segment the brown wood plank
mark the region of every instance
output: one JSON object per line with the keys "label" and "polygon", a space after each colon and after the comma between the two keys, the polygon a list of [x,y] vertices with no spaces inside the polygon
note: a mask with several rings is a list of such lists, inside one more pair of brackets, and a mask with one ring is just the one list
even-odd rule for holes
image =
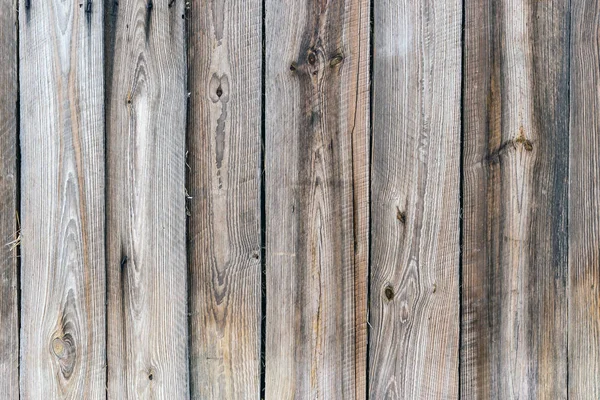
{"label": "brown wood plank", "polygon": [[189,397],[188,356],[185,185],[185,133],[187,96],[184,27],[184,1],[132,0],[109,4],[107,26],[116,30],[107,34],[109,42],[109,58],[110,96],[107,107],[107,194],[108,350],[108,397],[112,399],[147,398],[181,399]]}
{"label": "brown wood plank", "polygon": [[569,1],[555,0],[546,2],[477,0],[466,3],[464,114],[464,203],[462,359],[461,393],[464,399],[532,398],[555,399],[567,398],[567,314],[566,289],[567,267],[567,207],[569,90]]}
{"label": "brown wood plank", "polygon": [[261,283],[261,206],[260,186],[261,149],[262,0],[220,1],[192,1],[188,16],[188,60],[190,101],[188,117],[187,150],[189,209],[188,235],[189,261],[190,357],[191,395],[192,399],[260,399]]}
{"label": "brown wood plank", "polygon": [[0,71],[0,393],[7,398],[14,399],[19,397],[19,345],[17,287],[17,250],[19,233],[17,223],[17,141],[18,79],[17,0],[0,0]]}
{"label": "brown wood plank", "polygon": [[295,2],[266,1],[266,116],[265,170],[266,200],[266,281],[267,294],[266,369],[266,399],[309,398],[364,398],[366,394],[364,377],[366,340],[365,308],[366,286],[367,175],[368,157],[368,84],[369,2],[362,0],[332,2],[311,1]]}
{"label": "brown wood plank", "polygon": [[572,2],[571,26],[570,89],[570,143],[569,228],[569,316],[568,333],[569,381],[568,396],[572,399],[600,399],[600,247],[600,63],[598,57],[600,46],[598,39],[600,4],[597,0],[585,0],[580,2]]}
{"label": "brown wood plank", "polygon": [[21,221],[22,226],[21,257],[21,399],[60,398],[105,399],[105,348],[104,143],[103,46],[102,1],[93,1],[81,8],[74,2],[21,0],[19,5],[20,61]]}
{"label": "brown wood plank", "polygon": [[459,308],[459,200],[461,41],[462,2],[458,0],[412,2],[384,0],[375,2],[374,15],[372,192],[372,239],[370,305],[370,366],[369,391],[371,399],[452,399],[458,396]]}

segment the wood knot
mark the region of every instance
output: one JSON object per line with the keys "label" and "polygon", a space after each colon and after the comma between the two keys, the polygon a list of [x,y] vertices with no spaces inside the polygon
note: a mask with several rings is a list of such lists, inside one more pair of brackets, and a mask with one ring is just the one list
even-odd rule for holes
{"label": "wood knot", "polygon": [[316,55],[312,52],[311,51],[308,55],[308,62],[310,65],[314,65],[315,64],[317,60]]}
{"label": "wood knot", "polygon": [[219,75],[215,72],[211,77],[209,84],[209,96],[213,103],[221,102],[224,103],[228,102],[229,94],[229,82],[227,74]]}
{"label": "wood knot", "polygon": [[384,294],[386,298],[388,301],[392,301],[393,300],[395,295],[393,287],[392,287],[388,285],[384,290]]}
{"label": "wood knot", "polygon": [[343,62],[344,59],[343,54],[338,54],[330,60],[330,67],[333,68]]}
{"label": "wood knot", "polygon": [[397,212],[396,216],[397,220],[398,220],[403,224],[407,223],[406,222],[406,212],[402,211],[397,207]]}
{"label": "wood knot", "polygon": [[64,378],[69,379],[73,372],[75,364],[76,352],[75,344],[72,335],[68,333],[62,336],[53,338],[51,342],[51,353],[55,356],[60,368],[60,370]]}

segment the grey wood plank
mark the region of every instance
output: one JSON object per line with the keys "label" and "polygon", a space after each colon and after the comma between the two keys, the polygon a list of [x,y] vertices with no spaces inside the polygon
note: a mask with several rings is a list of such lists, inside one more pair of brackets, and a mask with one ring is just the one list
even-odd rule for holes
{"label": "grey wood plank", "polygon": [[531,398],[563,399],[567,397],[567,207],[569,92],[569,1],[561,0],[544,2],[479,0],[467,2],[465,40],[464,139],[464,203],[462,359],[461,393],[464,399]]}
{"label": "grey wood plank", "polygon": [[568,380],[568,397],[572,399],[600,399],[600,322],[599,316],[600,302],[600,125],[600,63],[597,56],[600,49],[597,32],[599,27],[600,3],[594,0],[586,0],[579,2],[571,2],[570,103],[570,112],[569,225],[569,267]]}
{"label": "grey wood plank", "polygon": [[460,140],[461,36],[462,2],[458,0],[413,2],[383,0],[374,3],[373,115],[372,180],[372,236],[370,304],[370,361],[369,392],[372,399],[451,399],[458,397],[459,307],[459,182]]}
{"label": "grey wood plank", "polygon": [[188,226],[190,337],[190,373],[191,397],[195,399],[260,399],[261,296],[261,203],[260,188],[261,170],[262,0],[237,1],[192,1],[188,15],[189,102],[187,141],[188,178],[187,183],[189,218]]}
{"label": "grey wood plank", "polygon": [[114,27],[115,31],[107,34],[111,49],[107,55],[111,80],[107,114],[107,245],[108,299],[107,333],[108,367],[108,397],[112,399],[148,398],[181,399],[189,397],[186,257],[185,168],[186,80],[186,63],[184,29],[184,1],[131,0],[108,5],[111,19],[106,21],[108,27]]}
{"label": "grey wood plank", "polygon": [[367,227],[368,110],[368,82],[369,2],[362,0],[332,2],[310,1],[294,3],[268,0],[265,4],[266,10],[266,108],[265,112],[266,262],[267,317],[266,324],[266,399],[313,398],[365,398],[365,322]]}
{"label": "grey wood plank", "polygon": [[104,237],[104,107],[102,62],[103,48],[102,1],[88,2],[85,7],[78,7],[77,2],[21,0],[19,5],[21,186],[21,322],[20,399],[60,398],[73,399],[100,399],[105,397],[105,276]]}
{"label": "grey wood plank", "polygon": [[0,71],[0,393],[9,398],[19,398],[19,347],[17,285],[17,251],[19,236],[17,221],[17,146],[18,122],[17,118],[18,102],[18,70],[17,55],[18,49],[17,4],[16,0],[0,0]]}

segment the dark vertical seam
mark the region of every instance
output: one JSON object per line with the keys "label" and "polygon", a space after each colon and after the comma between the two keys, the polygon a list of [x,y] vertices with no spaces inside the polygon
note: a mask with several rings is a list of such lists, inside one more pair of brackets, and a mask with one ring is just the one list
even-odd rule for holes
{"label": "dark vertical seam", "polygon": [[109,320],[108,322],[109,309],[108,304],[109,298],[108,294],[109,282],[109,273],[108,246],[108,215],[107,211],[108,207],[108,184],[109,180],[108,167],[108,132],[106,123],[109,110],[108,104],[109,99],[105,90],[108,86],[106,70],[108,61],[106,48],[107,30],[107,23],[106,19],[109,1],[102,2],[103,11],[101,9],[102,17],[102,26],[103,72],[103,119],[104,139],[103,137],[104,154],[104,246],[104,259],[105,263],[104,268],[105,275],[104,284],[104,335],[104,347],[105,392],[105,399],[108,400],[108,338],[109,334],[108,329]]}
{"label": "dark vertical seam", "polygon": [[260,357],[259,361],[260,375],[260,388],[259,398],[263,399],[266,394],[266,326],[267,322],[266,318],[267,306],[266,269],[266,188],[265,175],[266,131],[266,35],[266,1],[263,0],[261,4],[261,53],[261,136],[261,148],[259,165],[260,175],[260,242],[261,264],[261,320],[260,327],[261,331],[260,344]]}
{"label": "dark vertical seam", "polygon": [[567,185],[566,206],[567,211],[566,224],[566,245],[567,255],[566,288],[567,301],[566,316],[566,398],[569,399],[570,390],[569,379],[569,373],[570,369],[569,362],[569,333],[570,329],[569,318],[570,303],[571,299],[570,292],[570,247],[569,224],[570,210],[569,199],[570,195],[571,149],[571,73],[572,45],[571,41],[572,37],[572,15],[571,0],[568,1],[567,44],[568,48],[567,55],[567,97],[568,101],[567,128],[568,139],[567,140],[567,156],[568,158],[566,176],[567,176]]}
{"label": "dark vertical seam", "polygon": [[193,344],[192,341],[192,314],[190,308],[192,297],[192,282],[191,263],[190,228],[190,215],[188,205],[190,201],[188,188],[191,172],[187,165],[187,159],[190,137],[192,134],[190,125],[191,121],[190,95],[191,91],[190,86],[190,73],[189,50],[190,44],[189,27],[190,19],[188,13],[192,11],[187,9],[184,2],[183,15],[187,18],[183,18],[183,40],[186,71],[185,83],[186,87],[185,93],[186,113],[184,147],[184,184],[186,196],[185,201],[185,233],[186,275],[186,301],[187,335],[187,351],[188,399],[193,399],[192,386],[193,379],[192,374],[193,369],[191,352]]}
{"label": "dark vertical seam", "polygon": [[[15,22],[16,46],[16,64],[17,86],[17,98],[15,106],[15,131],[16,136],[15,161],[15,169],[16,173],[15,182],[15,195],[16,217],[17,239],[21,238],[21,225],[20,221],[21,215],[21,149],[20,136],[21,132],[20,101],[20,32],[19,9],[19,2],[16,0],[16,18]],[[21,285],[22,281],[21,276],[21,241],[17,240],[15,265],[16,271],[17,299],[17,322],[18,328],[17,341],[19,365],[18,370],[18,398],[21,398],[21,337],[22,320],[21,309]]]}
{"label": "dark vertical seam", "polygon": [[458,364],[457,368],[458,376],[458,399],[462,398],[462,367],[463,319],[464,314],[463,305],[463,256],[464,234],[464,197],[465,191],[464,166],[465,144],[464,104],[465,102],[466,42],[466,0],[462,0],[461,31],[461,75],[460,80],[461,84],[460,93],[460,149],[459,172],[459,241],[458,274],[459,310],[458,360]]}
{"label": "dark vertical seam", "polygon": [[368,220],[367,239],[368,243],[367,256],[367,338],[366,361],[366,400],[369,400],[370,394],[370,343],[371,331],[370,316],[372,267],[371,269],[372,237],[372,204],[371,200],[372,196],[371,190],[372,176],[373,150],[373,95],[374,35],[374,24],[375,16],[374,12],[375,8],[374,4],[374,0],[370,0],[370,5],[369,26],[369,58],[368,62],[369,90],[369,128],[368,126],[369,137],[368,154],[369,152],[367,185],[368,197]]}

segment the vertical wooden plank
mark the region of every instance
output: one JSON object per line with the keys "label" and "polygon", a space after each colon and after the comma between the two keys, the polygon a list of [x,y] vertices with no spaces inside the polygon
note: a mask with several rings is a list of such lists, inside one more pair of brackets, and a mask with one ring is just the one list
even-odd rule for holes
{"label": "vertical wooden plank", "polygon": [[21,399],[58,398],[84,398],[99,399],[105,397],[105,291],[104,222],[104,107],[102,62],[103,52],[102,0],[89,1],[79,8],[78,2],[21,0],[19,5],[20,63],[21,216],[22,232],[21,263],[22,317],[21,340]]}
{"label": "vertical wooden plank", "polygon": [[266,4],[266,78],[265,142],[267,323],[266,342],[266,399],[308,398],[364,398],[366,394],[364,376],[366,342],[365,305],[366,260],[367,201],[368,85],[369,2],[364,0],[329,2],[310,0],[294,3],[268,0]]}
{"label": "vertical wooden plank", "polygon": [[565,0],[542,2],[528,0],[478,1],[466,2],[464,117],[464,192],[463,327],[461,392],[463,398],[538,398],[559,399],[567,397],[567,313],[566,290],[567,264],[567,208],[569,89],[569,2]]}
{"label": "vertical wooden plank", "polygon": [[17,250],[18,242],[17,209],[17,120],[18,98],[18,72],[17,53],[18,49],[17,32],[17,2],[13,0],[0,0],[0,70],[0,393],[7,398],[19,398],[19,378],[18,363],[19,347],[17,285]]}
{"label": "vertical wooden plank", "polygon": [[600,398],[600,320],[599,316],[600,304],[600,122],[600,63],[597,56],[600,49],[598,38],[600,3],[595,0],[572,2],[571,26],[570,89],[570,117],[569,254],[569,329],[568,333],[569,381],[568,395],[570,399]]}
{"label": "vertical wooden plank", "polygon": [[372,241],[370,304],[370,398],[430,398],[449,399],[458,397],[459,284],[459,195],[461,36],[462,1],[375,1],[373,79]]}
{"label": "vertical wooden plank", "polygon": [[146,398],[182,399],[189,397],[188,366],[187,293],[185,227],[185,186],[186,64],[184,34],[184,1],[131,0],[109,5],[116,20],[116,31],[109,34],[114,43],[111,64],[112,81],[107,116],[107,150],[108,194],[107,199],[108,285],[108,397],[113,399]]}
{"label": "vertical wooden plank", "polygon": [[261,170],[262,0],[251,0],[242,2],[226,0],[191,1],[188,17],[188,45],[190,102],[187,138],[188,191],[189,280],[191,397],[195,399],[260,399],[261,287],[261,208],[260,188]]}

